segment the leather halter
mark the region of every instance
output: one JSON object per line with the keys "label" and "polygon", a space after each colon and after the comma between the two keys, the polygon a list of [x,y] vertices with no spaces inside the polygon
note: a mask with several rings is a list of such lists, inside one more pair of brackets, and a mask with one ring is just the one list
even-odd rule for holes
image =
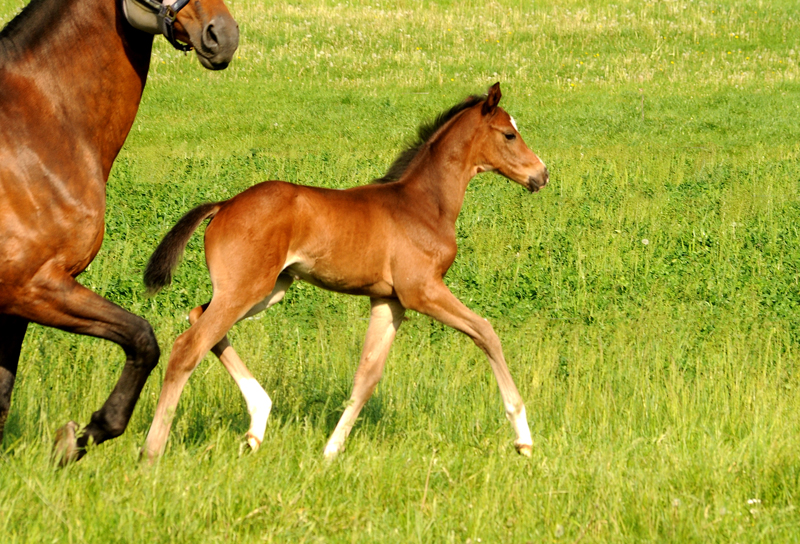
{"label": "leather halter", "polygon": [[179,43],[174,36],[174,25],[178,12],[188,4],[189,0],[177,0],[167,5],[161,0],[122,0],[123,10],[128,21],[134,28],[153,34],[163,34],[168,41],[177,49],[183,51],[188,51],[192,49],[192,45]]}

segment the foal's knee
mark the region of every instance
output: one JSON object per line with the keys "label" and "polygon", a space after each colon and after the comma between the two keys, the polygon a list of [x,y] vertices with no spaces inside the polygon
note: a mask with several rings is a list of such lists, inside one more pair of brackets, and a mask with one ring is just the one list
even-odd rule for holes
{"label": "foal's knee", "polygon": [[481,318],[473,325],[476,332],[473,340],[479,348],[488,353],[500,348],[500,341],[491,324],[489,321],[483,318]]}

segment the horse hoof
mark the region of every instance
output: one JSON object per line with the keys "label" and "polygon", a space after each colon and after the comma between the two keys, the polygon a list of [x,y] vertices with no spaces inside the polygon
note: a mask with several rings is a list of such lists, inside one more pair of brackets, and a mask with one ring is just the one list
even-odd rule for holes
{"label": "horse hoof", "polygon": [[326,461],[332,461],[337,458],[341,450],[341,446],[337,446],[328,444],[325,449],[323,454]]}
{"label": "horse hoof", "polygon": [[519,454],[526,457],[531,458],[532,456],[532,445],[526,444],[516,444],[515,446]]}
{"label": "horse hoof", "polygon": [[56,431],[52,455],[54,461],[61,467],[65,466],[80,459],[81,452],[77,444],[77,433],[78,425],[73,421],[69,421],[68,423]]}
{"label": "horse hoof", "polygon": [[261,444],[261,440],[254,435],[248,432],[246,436],[246,440],[252,451],[257,451]]}
{"label": "horse hoof", "polygon": [[140,449],[138,461],[141,463],[146,463],[149,465],[154,465],[159,456],[158,454],[151,451],[145,446]]}

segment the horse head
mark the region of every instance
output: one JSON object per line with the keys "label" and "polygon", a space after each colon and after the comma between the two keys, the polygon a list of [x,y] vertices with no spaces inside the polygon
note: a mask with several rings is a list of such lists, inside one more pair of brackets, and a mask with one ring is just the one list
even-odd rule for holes
{"label": "horse head", "polygon": [[222,0],[155,0],[123,0],[123,6],[128,22],[137,29],[154,34],[163,34],[175,48],[185,51],[194,49],[201,64],[208,69],[217,70],[224,69],[229,64],[238,45],[239,37],[238,26]]}
{"label": "horse head", "polygon": [[486,100],[474,108],[479,108],[484,122],[482,134],[483,138],[479,139],[477,163],[478,172],[495,171],[507,178],[520,184],[533,193],[547,185],[549,178],[548,170],[540,158],[527,147],[520,134],[513,118],[504,110],[497,106],[501,96],[499,81],[490,88]]}

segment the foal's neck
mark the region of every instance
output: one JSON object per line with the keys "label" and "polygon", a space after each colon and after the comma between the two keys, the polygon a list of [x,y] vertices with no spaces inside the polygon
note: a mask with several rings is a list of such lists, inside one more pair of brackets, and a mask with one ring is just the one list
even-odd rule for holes
{"label": "foal's neck", "polygon": [[25,115],[14,120],[20,129],[16,134],[38,134],[45,125],[51,139],[61,138],[73,142],[75,148],[96,159],[97,174],[106,181],[112,164],[122,146],[135,118],[146,80],[152,45],[153,36],[133,29],[124,19],[120,2],[105,0],[51,0],[47,2],[34,0],[3,32],[0,42],[0,87],[4,89],[0,101],[0,118],[15,111],[25,111]]}
{"label": "foal's neck", "polygon": [[460,212],[468,183],[477,172],[473,154],[474,150],[473,142],[478,126],[465,118],[472,113],[466,110],[446,125],[426,144],[423,154],[409,177],[408,186],[416,189],[425,196],[416,195],[416,198],[423,198],[438,211],[440,219],[454,224]]}

